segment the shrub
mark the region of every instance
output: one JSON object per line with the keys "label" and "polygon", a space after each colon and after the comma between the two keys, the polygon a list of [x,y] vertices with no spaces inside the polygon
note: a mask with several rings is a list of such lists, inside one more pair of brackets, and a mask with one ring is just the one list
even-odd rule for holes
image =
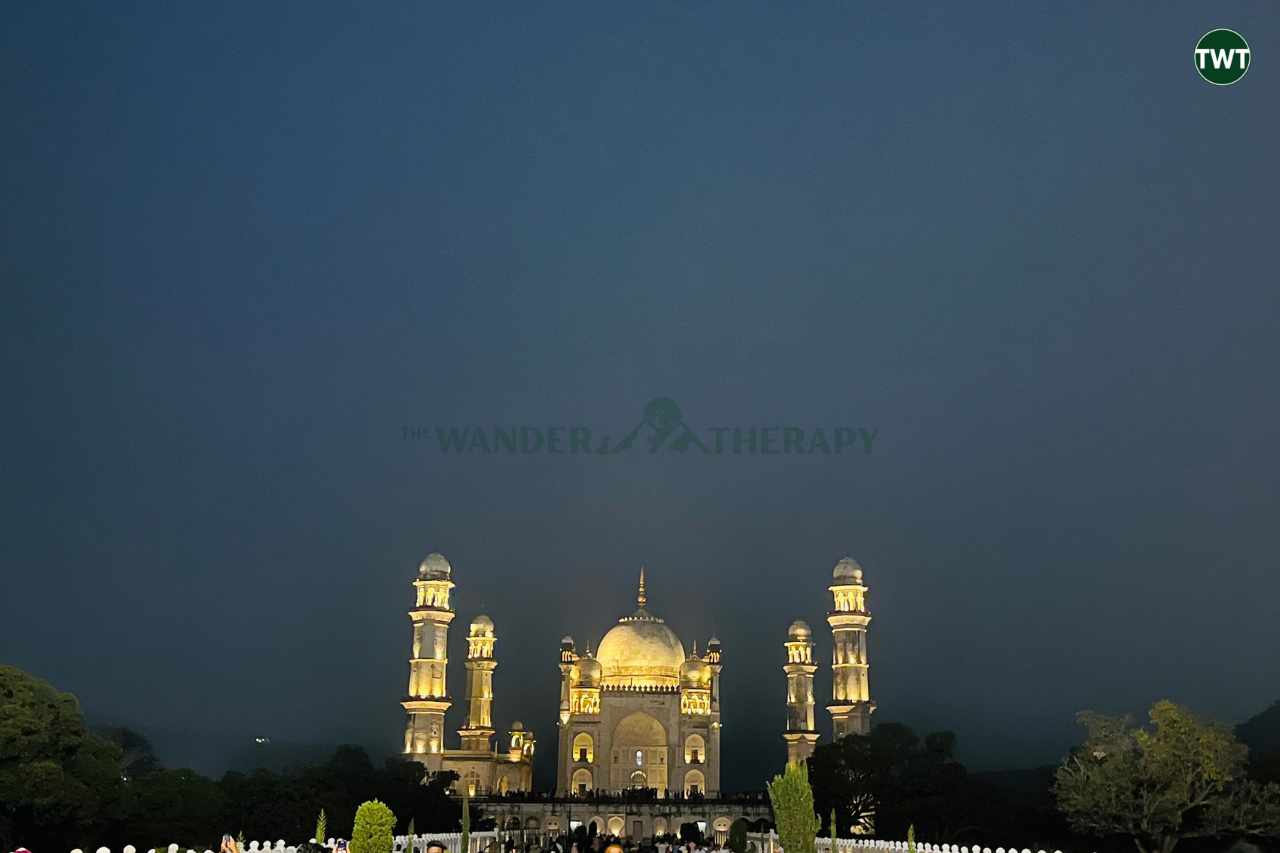
{"label": "shrub", "polygon": [[789,763],[782,774],[775,777],[768,790],[775,817],[780,842],[787,853],[815,853],[815,839],[821,823],[814,810],[813,795],[808,778],[807,766],[802,763]]}
{"label": "shrub", "polygon": [[380,800],[369,800],[360,805],[355,814],[354,826],[349,844],[350,853],[391,853],[393,846],[393,834],[395,823],[394,813]]}
{"label": "shrub", "polygon": [[469,786],[464,785],[462,791],[461,822],[461,831],[460,848],[463,853],[470,853],[470,807]]}
{"label": "shrub", "polygon": [[321,808],[317,819],[314,839],[315,843],[322,845],[325,844],[327,832],[327,817],[324,809]]}

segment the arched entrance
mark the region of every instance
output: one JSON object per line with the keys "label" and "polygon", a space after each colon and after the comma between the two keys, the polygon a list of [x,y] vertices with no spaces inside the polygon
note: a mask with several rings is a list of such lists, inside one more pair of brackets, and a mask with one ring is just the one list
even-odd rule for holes
{"label": "arched entrance", "polygon": [[572,761],[577,762],[589,763],[594,762],[594,743],[590,734],[586,732],[580,732],[574,738],[572,745]]}
{"label": "arched entrance", "polygon": [[636,711],[622,719],[614,729],[612,739],[612,766],[610,787],[615,790],[639,787],[656,789],[660,795],[667,790],[668,778],[669,753],[666,730],[656,718],[642,711]]}
{"label": "arched entrance", "polygon": [[701,764],[705,762],[707,753],[704,739],[699,734],[691,734],[686,740],[684,746],[684,759],[686,764]]}

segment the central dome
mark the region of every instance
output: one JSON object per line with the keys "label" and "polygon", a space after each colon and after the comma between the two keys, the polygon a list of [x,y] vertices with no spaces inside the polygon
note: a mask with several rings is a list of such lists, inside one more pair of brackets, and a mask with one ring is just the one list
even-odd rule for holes
{"label": "central dome", "polygon": [[633,615],[620,619],[618,624],[608,631],[599,644],[595,657],[603,671],[603,686],[608,687],[639,688],[678,687],[681,667],[687,658],[680,639],[661,619],[649,613],[643,606],[646,602],[642,570],[638,602],[640,606]]}
{"label": "central dome", "polygon": [[645,687],[678,686],[680,668],[687,658],[679,637],[666,625],[642,609],[609,630],[599,644],[596,657],[603,669],[603,682],[606,687]]}

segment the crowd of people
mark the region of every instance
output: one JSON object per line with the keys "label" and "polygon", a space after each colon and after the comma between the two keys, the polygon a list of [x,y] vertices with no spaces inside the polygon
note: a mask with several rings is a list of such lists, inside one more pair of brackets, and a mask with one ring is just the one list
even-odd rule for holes
{"label": "crowd of people", "polygon": [[[492,841],[484,853],[709,853],[724,849],[724,845],[717,844],[703,840],[683,840],[673,835],[661,836],[651,839],[638,840],[607,835],[595,835],[585,837],[580,834],[546,838],[541,841],[526,841],[521,844],[512,839],[502,843]],[[426,853],[447,853],[443,845],[433,842],[428,845]],[[753,853],[754,843],[748,843],[748,853]]]}

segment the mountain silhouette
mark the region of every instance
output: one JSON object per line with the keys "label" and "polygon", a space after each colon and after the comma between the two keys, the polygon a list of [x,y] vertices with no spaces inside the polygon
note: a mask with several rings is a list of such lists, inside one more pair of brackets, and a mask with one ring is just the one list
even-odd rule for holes
{"label": "mountain silhouette", "polygon": [[1236,726],[1235,734],[1249,749],[1250,775],[1261,781],[1280,781],[1280,700],[1276,700],[1266,709]]}

